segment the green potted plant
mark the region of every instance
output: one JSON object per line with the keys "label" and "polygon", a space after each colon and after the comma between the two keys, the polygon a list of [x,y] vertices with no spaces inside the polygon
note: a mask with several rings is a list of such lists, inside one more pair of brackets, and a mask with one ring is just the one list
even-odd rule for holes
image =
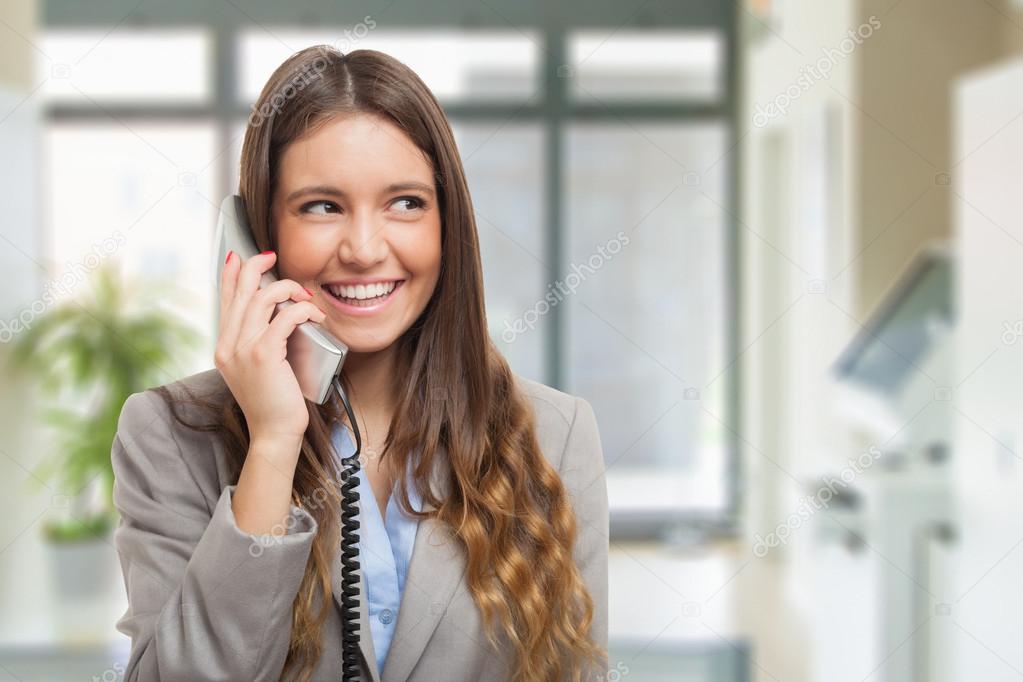
{"label": "green potted plant", "polygon": [[[56,451],[37,466],[33,477],[50,491],[59,515],[44,522],[43,531],[52,552],[59,602],[74,610],[74,604],[111,598],[109,592],[111,560],[114,555],[110,536],[118,518],[112,502],[113,476],[110,455],[121,408],[128,395],[167,381],[165,368],[201,342],[203,336],[180,318],[160,308],[159,303],[179,294],[166,282],[126,285],[116,268],[108,262],[90,277],[91,293],[69,299],[44,312],[13,340],[10,356],[12,369],[25,372],[50,403],[40,417],[56,431]],[[70,635],[67,621],[61,623],[65,637]],[[65,621],[83,620],[69,613]]]}

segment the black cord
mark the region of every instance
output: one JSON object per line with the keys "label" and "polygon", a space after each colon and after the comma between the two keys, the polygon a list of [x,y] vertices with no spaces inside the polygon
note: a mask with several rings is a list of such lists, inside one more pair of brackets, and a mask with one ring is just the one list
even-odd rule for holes
{"label": "black cord", "polygon": [[357,518],[359,495],[357,491],[359,482],[358,473],[360,469],[361,435],[352,408],[338,376],[334,376],[333,385],[343,404],[354,433],[356,446],[354,454],[341,460],[342,499],[341,508],[342,604],[342,681],[359,680],[359,603],[360,581],[355,572],[359,570],[358,537],[359,522]]}

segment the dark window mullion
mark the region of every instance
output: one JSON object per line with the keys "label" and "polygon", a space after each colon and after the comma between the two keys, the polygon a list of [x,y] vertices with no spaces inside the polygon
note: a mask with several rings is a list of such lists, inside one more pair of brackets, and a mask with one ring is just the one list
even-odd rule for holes
{"label": "dark window mullion", "polygon": [[[545,115],[543,125],[546,137],[544,174],[546,189],[542,198],[545,208],[545,234],[547,238],[547,260],[551,269],[547,280],[559,278],[568,268],[564,246],[566,242],[564,212],[564,154],[563,145],[564,127],[567,114],[566,79],[559,76],[559,67],[566,64],[565,51],[566,33],[560,25],[543,32],[545,47],[542,61],[541,84]],[[565,341],[566,311],[565,306],[554,306],[551,312],[546,363],[548,384],[562,390],[566,389],[563,346]],[[546,292],[546,281],[542,290]]]}

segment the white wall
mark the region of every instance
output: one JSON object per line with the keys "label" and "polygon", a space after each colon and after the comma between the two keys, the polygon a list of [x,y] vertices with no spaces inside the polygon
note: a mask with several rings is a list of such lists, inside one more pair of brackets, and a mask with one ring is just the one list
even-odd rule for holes
{"label": "white wall", "polygon": [[[953,172],[951,83],[959,75],[1023,45],[1023,31],[1006,18],[1007,4],[956,0],[835,0],[824,3],[784,2],[779,23],[750,44],[743,61],[741,243],[742,269],[742,424],[746,532],[748,536],[773,530],[799,508],[802,483],[823,472],[836,473],[847,461],[876,444],[877,437],[852,425],[842,413],[848,403],[830,377],[833,363],[912,258],[922,247],[951,233],[954,199],[940,174]],[[884,605],[849,601],[832,604],[821,621],[822,604],[810,586],[818,558],[811,549],[813,528],[809,523],[761,560],[777,563],[789,606],[807,630],[844,636],[835,621],[859,622]],[[793,641],[805,633],[759,632],[759,655],[777,658],[780,671],[787,662],[793,679],[810,679],[816,653]],[[848,632],[842,650],[871,656],[871,633]],[[807,69],[828,54],[831,70],[826,78]],[[767,110],[768,103],[788,100],[784,114]],[[795,660],[801,656],[811,667],[800,669]],[[860,41],[848,41],[850,30]]]}

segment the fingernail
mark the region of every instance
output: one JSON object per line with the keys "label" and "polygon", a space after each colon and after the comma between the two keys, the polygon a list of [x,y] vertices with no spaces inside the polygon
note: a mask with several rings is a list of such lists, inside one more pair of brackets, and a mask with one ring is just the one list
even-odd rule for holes
{"label": "fingernail", "polygon": [[266,255],[275,253],[271,250],[262,251],[260,255]]}
{"label": "fingernail", "polygon": [[303,289],[311,296],[315,295],[314,294],[314,292],[303,286]]}
{"label": "fingernail", "polygon": [[226,265],[230,260],[233,254],[233,250],[229,250],[226,257],[225,262]]}

